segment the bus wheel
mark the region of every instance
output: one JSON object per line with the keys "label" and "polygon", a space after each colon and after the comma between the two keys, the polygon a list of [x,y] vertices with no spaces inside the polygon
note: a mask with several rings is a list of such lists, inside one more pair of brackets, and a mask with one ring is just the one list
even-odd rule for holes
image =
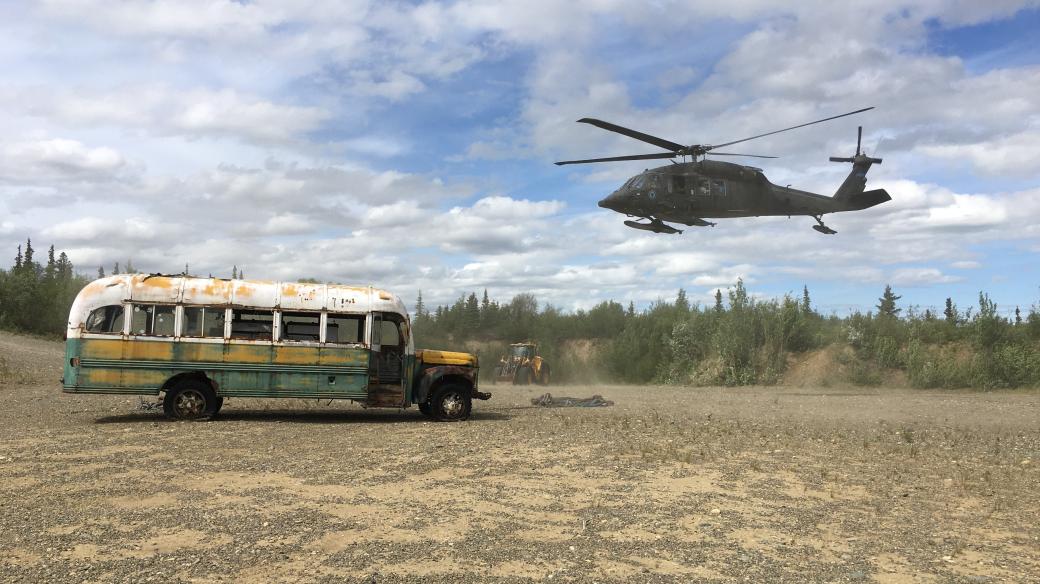
{"label": "bus wheel", "polygon": [[190,420],[204,419],[213,415],[219,407],[218,399],[210,386],[196,381],[191,381],[181,384],[167,391],[163,403],[164,413],[169,419]]}
{"label": "bus wheel", "polygon": [[430,406],[433,417],[439,421],[460,421],[465,420],[470,416],[472,404],[469,388],[457,383],[447,383],[436,389],[430,401]]}
{"label": "bus wheel", "polygon": [[432,411],[431,406],[429,402],[425,402],[423,403],[419,403],[418,406],[421,413],[426,416],[432,416]]}

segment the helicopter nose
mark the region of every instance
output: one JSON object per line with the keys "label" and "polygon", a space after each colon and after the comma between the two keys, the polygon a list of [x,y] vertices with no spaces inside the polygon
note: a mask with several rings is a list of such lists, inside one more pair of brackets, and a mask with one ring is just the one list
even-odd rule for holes
{"label": "helicopter nose", "polygon": [[616,210],[619,202],[620,196],[619,191],[615,191],[615,192],[598,202],[598,206],[604,208],[612,210]]}

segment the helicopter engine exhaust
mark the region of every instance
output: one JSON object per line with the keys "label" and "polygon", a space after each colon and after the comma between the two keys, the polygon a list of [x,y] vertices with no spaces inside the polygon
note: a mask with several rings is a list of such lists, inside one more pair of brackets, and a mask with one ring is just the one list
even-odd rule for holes
{"label": "helicopter engine exhaust", "polygon": [[664,223],[657,219],[652,219],[650,223],[641,223],[628,220],[624,221],[624,225],[632,228],[666,234],[681,234],[682,231]]}

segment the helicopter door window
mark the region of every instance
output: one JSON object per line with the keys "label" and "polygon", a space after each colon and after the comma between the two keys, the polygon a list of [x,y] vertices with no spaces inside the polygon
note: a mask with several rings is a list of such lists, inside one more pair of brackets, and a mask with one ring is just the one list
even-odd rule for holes
{"label": "helicopter door window", "polygon": [[693,193],[698,196],[703,196],[707,197],[711,194],[708,181],[705,179],[697,179],[695,183],[695,188],[693,189]]}
{"label": "helicopter door window", "polygon": [[711,186],[712,194],[716,196],[726,196],[726,185],[725,181],[721,180],[711,180]]}

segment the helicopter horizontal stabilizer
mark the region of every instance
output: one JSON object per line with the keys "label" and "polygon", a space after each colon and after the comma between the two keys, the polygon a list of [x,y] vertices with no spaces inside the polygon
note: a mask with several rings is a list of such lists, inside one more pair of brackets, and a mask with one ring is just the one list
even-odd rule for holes
{"label": "helicopter horizontal stabilizer", "polygon": [[891,200],[891,196],[883,189],[876,189],[861,193],[852,197],[848,201],[851,210],[861,210],[881,204]]}

